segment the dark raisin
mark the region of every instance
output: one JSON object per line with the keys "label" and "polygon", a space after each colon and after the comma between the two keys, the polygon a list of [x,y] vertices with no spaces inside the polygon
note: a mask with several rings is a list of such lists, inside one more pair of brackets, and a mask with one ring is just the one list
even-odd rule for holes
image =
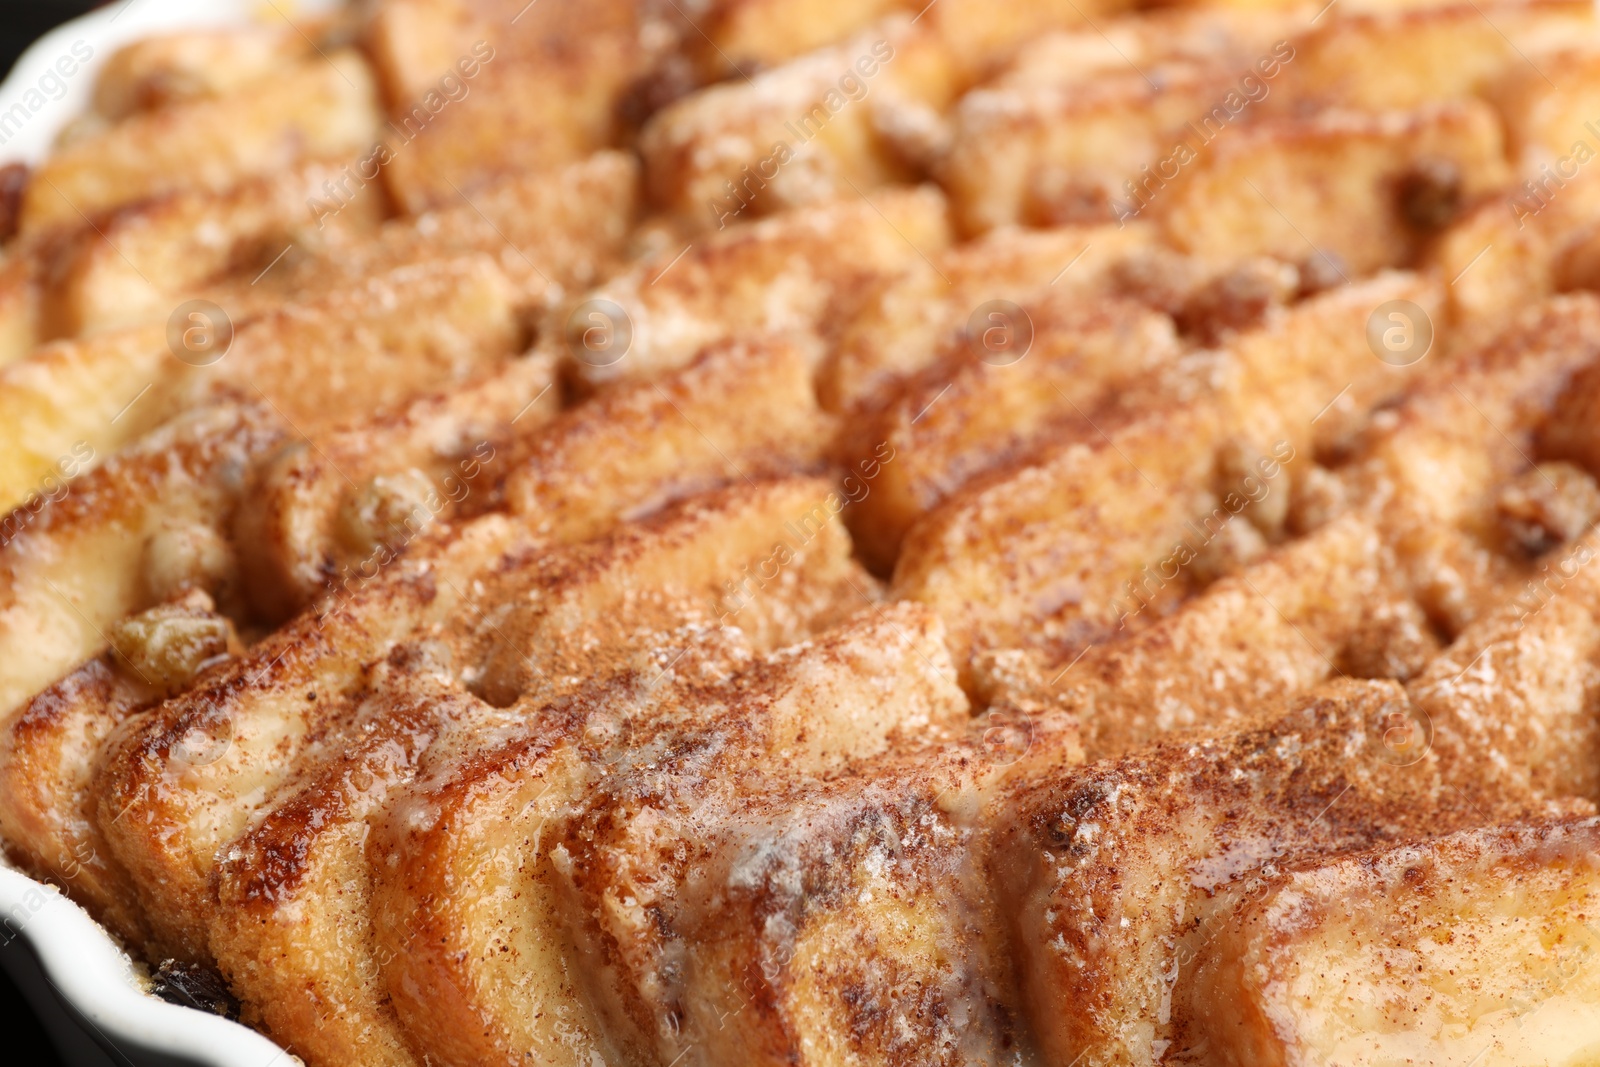
{"label": "dark raisin", "polygon": [[1299,272],[1291,265],[1263,257],[1247,261],[1211,280],[1190,294],[1176,316],[1179,328],[1205,346],[1217,344],[1234,334],[1258,326],[1266,317],[1271,308],[1285,304],[1292,298],[1299,283]]}
{"label": "dark raisin", "polygon": [[230,991],[223,976],[212,968],[166,959],[158,966],[153,976],[152,993],[165,1001],[235,1020],[239,1018],[240,1004]]}
{"label": "dark raisin", "polygon": [[1499,489],[1495,499],[1497,517],[1510,545],[1528,558],[1536,557],[1583,534],[1600,516],[1600,484],[1585,470],[1573,464],[1558,461],[1542,463],[1521,474]]}
{"label": "dark raisin", "polygon": [[22,198],[28,183],[30,172],[26,164],[12,163],[0,167],[0,242],[8,240],[16,233],[20,217]]}
{"label": "dark raisin", "polygon": [[1462,207],[1462,176],[1459,168],[1453,161],[1442,159],[1419,160],[1399,176],[1396,192],[1401,215],[1408,225],[1419,231],[1432,232],[1443,228],[1456,218]]}
{"label": "dark raisin", "polygon": [[652,70],[640,76],[624,91],[617,105],[617,114],[623,125],[632,129],[639,129],[657,112],[699,88],[703,79],[690,60],[680,56],[668,56]]}
{"label": "dark raisin", "polygon": [[1028,193],[1023,213],[1030,224],[1042,227],[1098,224],[1117,218],[1114,193],[1102,183],[1060,171],[1050,170],[1040,175]]}

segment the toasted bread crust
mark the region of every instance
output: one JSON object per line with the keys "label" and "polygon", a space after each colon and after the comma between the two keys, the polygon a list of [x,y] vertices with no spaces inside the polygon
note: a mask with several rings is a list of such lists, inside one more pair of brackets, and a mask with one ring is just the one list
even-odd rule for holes
{"label": "toasted bread crust", "polygon": [[849,1067],[1589,1061],[1600,986],[1569,967],[1596,899],[1593,811],[1600,798],[1600,539],[1600,199],[1594,195],[1595,14],[1577,0],[1133,6],[1125,0],[707,0],[377,0],[316,19],[148,38],[110,56],[87,112],[37,166],[0,172],[0,800],[5,856],[83,904],[141,958],[214,971],[251,1025],[309,1063]]}

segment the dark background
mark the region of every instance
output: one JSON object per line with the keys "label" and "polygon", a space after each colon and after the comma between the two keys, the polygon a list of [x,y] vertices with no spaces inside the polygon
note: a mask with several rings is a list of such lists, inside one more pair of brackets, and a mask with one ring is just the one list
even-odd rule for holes
{"label": "dark background", "polygon": [[[86,2],[52,2],[48,0],[0,0],[0,69],[8,72],[15,60],[30,43],[49,29],[99,5]],[[0,1056],[11,1062],[39,1064],[49,1067],[62,1067],[64,1061],[54,1055],[54,1048],[11,980],[0,969],[0,1038],[8,1051]],[[14,944],[1,951],[18,951],[22,946]]]}
{"label": "dark background", "polygon": [[[7,1056],[18,1055],[18,1061],[46,1065],[50,1067],[63,1067],[65,1061],[55,1054],[54,1046],[14,983],[4,971],[0,969],[0,1032],[11,1051]],[[6,954],[25,951],[20,944],[13,943],[0,950]],[[28,1057],[20,1051],[31,1046],[37,1052]]]}
{"label": "dark background", "polygon": [[[98,5],[80,0],[76,2],[63,2],[59,0],[0,0],[0,69],[8,71],[16,58],[33,40],[60,23],[82,14]],[[136,0],[136,2],[160,3],[160,0]]]}

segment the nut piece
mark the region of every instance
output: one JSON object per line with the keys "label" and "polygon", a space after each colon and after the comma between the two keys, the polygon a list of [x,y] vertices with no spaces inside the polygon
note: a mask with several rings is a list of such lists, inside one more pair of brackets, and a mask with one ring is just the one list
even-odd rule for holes
{"label": "nut piece", "polygon": [[1244,502],[1238,513],[1245,517],[1270,541],[1281,539],[1288,512],[1291,493],[1291,483],[1287,468],[1264,449],[1235,437],[1226,442],[1218,452],[1217,492],[1229,510],[1234,510],[1230,503]]}
{"label": "nut piece", "polygon": [[1377,608],[1343,651],[1341,670],[1353,677],[1407,681],[1419,673],[1444,647],[1434,633],[1424,612],[1413,601],[1401,600],[1383,604]]}
{"label": "nut piece", "polygon": [[1029,714],[1038,714],[1062,704],[1062,693],[1051,684],[1053,672],[1049,670],[1049,661],[1044,652],[1034,649],[983,650],[972,658],[971,694],[980,708],[1003,705],[1019,709]]}
{"label": "nut piece", "polygon": [[233,551],[226,539],[213,527],[200,523],[166,524],[149,536],[144,546],[142,573],[147,595],[151,601],[169,601],[195,589],[225,594],[236,576],[237,566]]}
{"label": "nut piece", "polygon": [[1297,266],[1299,282],[1298,295],[1302,299],[1336,287],[1348,281],[1348,273],[1344,262],[1337,252],[1330,250],[1319,250],[1301,261]]}
{"label": "nut piece", "polygon": [[1223,577],[1237,572],[1269,550],[1267,540],[1247,518],[1233,514],[1198,551],[1190,567],[1195,579],[1203,585],[1208,585]]}
{"label": "nut piece", "polygon": [[1592,476],[1574,464],[1558,461],[1539,464],[1503,486],[1496,501],[1496,509],[1501,526],[1512,545],[1530,557],[1539,555],[1580,535],[1600,516],[1600,487]]}
{"label": "nut piece", "polygon": [[415,467],[394,474],[373,476],[363,489],[346,495],[341,504],[339,516],[339,533],[347,546],[360,554],[368,554],[382,546],[393,547],[407,543],[432,521],[441,502],[428,475]]}
{"label": "nut piece", "polygon": [[953,137],[949,124],[937,110],[924,103],[909,99],[878,100],[871,109],[871,119],[874,131],[903,165],[913,172],[926,173],[948,154]]}
{"label": "nut piece", "polygon": [[1348,490],[1343,480],[1334,472],[1319,464],[1306,463],[1292,482],[1286,527],[1296,536],[1304,536],[1332,521],[1348,507]]}
{"label": "nut piece", "polygon": [[123,619],[110,628],[107,636],[119,659],[119,664],[162,695],[167,696],[185,689],[203,669],[220,659],[238,651],[240,647],[229,620],[215,613],[210,598],[196,590],[178,601],[162,605]]}

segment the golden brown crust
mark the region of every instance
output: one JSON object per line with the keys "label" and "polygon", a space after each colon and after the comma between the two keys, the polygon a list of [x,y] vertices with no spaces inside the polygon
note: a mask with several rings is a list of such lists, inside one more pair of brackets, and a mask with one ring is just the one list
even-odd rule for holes
{"label": "golden brown crust", "polygon": [[1392,722],[1411,719],[1404,692],[1393,683],[1339,682],[1305,697],[1281,719],[1242,733],[1187,742],[1167,742],[1122,759],[1103,761],[1019,793],[993,862],[1025,976],[1026,1003],[1043,1050],[1058,1062],[1117,1063],[1160,1055],[1180,1031],[1184,1002],[1194,977],[1194,951],[1238,899],[1251,895],[1258,869],[1314,856],[1429,835],[1519,811],[1514,804],[1499,810],[1490,794],[1465,795],[1441,781],[1438,757],[1418,744],[1396,747],[1388,743]]}
{"label": "golden brown crust", "polygon": [[[61,884],[144,955],[218,969],[249,1023],[311,1062],[853,1066],[1435,1060],[1480,1033],[1511,1063],[1581,1059],[1600,991],[1581,978],[1550,996],[1538,979],[1593,906],[1589,814],[1600,795],[1600,657],[1589,563],[1600,509],[1600,313],[1590,150],[1593,14],[1573,0],[1123,10],[1124,0],[885,1],[385,0],[314,22],[147,40],[114,57],[97,99],[38,167],[0,176],[0,507],[17,504],[0,533],[0,836],[15,863]],[[223,307],[237,336],[210,366],[165,335],[163,318],[192,297]]]}
{"label": "golden brown crust", "polygon": [[1158,376],[1178,358],[1180,349],[1169,317],[1132,303],[1097,302],[1092,309],[1075,293],[1024,300],[1019,313],[1001,305],[973,333],[970,327],[946,347],[942,358],[902,387],[897,399],[853,434],[859,442],[847,451],[848,466],[865,479],[864,496],[853,513],[852,527],[866,561],[883,570],[890,570],[907,529],[970,481],[1024,455],[1037,443],[1059,437],[1081,438],[1093,434],[1092,423],[1118,392],[1147,376]]}
{"label": "golden brown crust", "polygon": [[1586,294],[1551,300],[1524,311],[1499,334],[1465,355],[1446,381],[1430,382],[1373,427],[1345,474],[1356,498],[1369,501],[1381,514],[1380,528],[1409,574],[1409,583],[1431,619],[1447,636],[1455,636],[1472,619],[1516,596],[1521,586],[1534,577],[1538,565],[1509,545],[1498,517],[1498,489],[1527,468],[1530,457],[1539,453],[1538,436],[1574,371],[1594,359],[1594,325],[1600,306]]}
{"label": "golden brown crust", "polygon": [[708,346],[691,362],[652,381],[625,382],[603,393],[592,403],[563,414],[549,430],[526,443],[505,488],[508,506],[533,528],[560,541],[582,540],[599,534],[619,520],[648,513],[675,500],[725,484],[819,468],[834,431],[834,423],[818,409],[812,394],[810,361],[802,348],[782,336],[758,336]]}
{"label": "golden brown crust", "polygon": [[50,343],[32,350],[27,357],[0,369],[0,507],[11,508],[23,502],[30,492],[54,488],[50,475],[80,474],[141,434],[157,428],[169,413],[158,410],[141,392],[173,363],[158,328],[145,327]]}
{"label": "golden brown crust", "polygon": [[[1337,105],[1372,110],[1413,107],[1444,98],[1485,94],[1506,77],[1521,78],[1527,68],[1523,57],[1547,51],[1595,30],[1594,10],[1590,6],[1565,0],[1537,0],[1475,6],[1454,3],[1410,9],[1351,11],[1318,23],[1293,42],[1297,54],[1284,70],[1285,81],[1275,88],[1275,105],[1293,107]],[[1404,60],[1395,61],[1395,49],[1404,49]]]}
{"label": "golden brown crust", "polygon": [[[690,730],[707,715],[700,699],[720,699],[695,686],[717,685],[750,659],[739,633],[693,626],[649,635],[630,652],[596,665],[594,675],[552,706],[520,713],[529,725],[501,744],[460,742],[430,751],[417,782],[381,823],[368,849],[376,869],[375,925],[389,991],[414,1036],[433,1054],[458,1058],[501,1057],[521,1048],[581,1059],[589,1050],[614,1048],[600,1028],[574,939],[583,936],[562,920],[548,879],[546,844],[556,840],[553,820],[584,800],[584,785],[625,753],[630,731],[657,732],[666,740],[674,729]],[[794,757],[817,759],[881,750],[890,721],[876,721],[845,693],[834,695],[828,710],[845,722],[811,714],[804,688],[840,684],[822,662],[837,662],[842,638],[824,638],[815,649],[803,645],[753,677],[743,718],[729,714],[730,743],[791,745]],[[927,616],[897,622],[892,615],[875,625],[908,635],[897,654],[908,678],[921,681],[923,696],[913,689],[902,718],[911,727],[959,712],[964,702],[949,677],[936,675],[922,657],[940,654]],[[791,699],[788,720],[765,724],[756,698],[786,680],[802,694]],[[468,895],[440,891],[464,878],[506,886],[508,890]],[[856,635],[857,655],[892,656]],[[727,687],[735,698],[746,692],[738,677]],[[530,860],[512,858],[532,846]],[[882,678],[870,684],[892,691]]]}
{"label": "golden brown crust", "polygon": [[352,288],[373,274],[476,254],[488,256],[512,284],[519,313],[531,319],[575,289],[587,286],[617,270],[625,237],[634,220],[637,196],[637,163],[618,152],[599,152],[556,170],[500,175],[415,217],[392,218],[367,240],[335,240],[339,229],[381,193],[373,182],[359,183],[361,171],[347,166],[300,206],[304,224],[315,223],[320,242],[300,242],[278,264],[242,274],[219,286],[218,301],[249,306],[299,299],[334,288]]}
{"label": "golden brown crust", "polygon": [[436,520],[483,512],[499,495],[498,486],[528,448],[527,442],[559,409],[554,367],[548,359],[534,356],[499,363],[453,392],[422,396],[392,416],[360,419],[290,444],[260,466],[233,526],[245,564],[245,579],[252,606],[265,618],[284,619],[358,572],[367,577],[370,558],[386,549],[400,550]]}
{"label": "golden brown crust", "polygon": [[111,730],[130,714],[175,690],[188,687],[201,671],[215,669],[240,647],[229,622],[215,612],[210,598],[196,588],[172,602],[123,620],[110,629],[113,645],[35,696],[6,720],[0,742],[0,831],[6,835],[12,857],[38,876],[64,886],[102,922],[130,943],[139,944],[146,938],[142,916],[135,906],[132,881],[111,855],[95,819],[91,784],[104,751],[102,743]]}
{"label": "golden brown crust", "polygon": [[653,205],[678,215],[695,228],[720,230],[736,220],[815,203],[873,195],[879,186],[916,177],[882,132],[893,123],[885,115],[899,109],[942,110],[954,92],[956,73],[931,23],[916,26],[906,14],[885,19],[847,42],[818,50],[751,78],[709,87],[657,113],[641,132],[638,145],[644,160],[646,187]]}
{"label": "golden brown crust", "polygon": [[370,28],[369,44],[386,97],[388,118],[377,153],[384,181],[398,203],[410,213],[453,203],[496,174],[547,170],[582,158],[610,143],[620,97],[679,33],[670,7],[663,14],[628,0],[600,0],[577,7],[551,4],[530,8],[505,0],[402,0],[380,6]]}
{"label": "golden brown crust", "polygon": [[[895,784],[862,796],[856,784],[803,799],[805,775],[845,770],[853,780],[879,752],[922,749],[960,730],[966,708],[931,614],[910,604],[862,614],[832,632],[719,680],[696,651],[670,674],[624,672],[544,711],[523,740],[430,770],[374,840],[379,940],[390,947],[389,986],[416,1034],[442,1056],[494,1058],[511,1048],[557,1049],[555,1022],[565,1019],[587,1048],[602,1039],[598,1020],[609,1019],[611,1040],[669,1058],[687,1047],[781,1063],[816,1041],[854,1040],[858,1055],[882,1063],[929,1035],[947,1047],[978,1041],[996,1023],[984,998],[981,951],[958,926],[945,931],[944,951],[973,954],[956,964],[902,927],[919,913],[912,892],[898,906],[874,855],[888,833],[906,849],[901,874],[981,895],[953,848],[963,831],[929,824],[956,810],[971,752],[938,770],[912,764],[881,768]],[[818,981],[802,959],[868,924],[897,957],[856,970],[841,959],[832,976]],[[872,1017],[886,1009],[899,980],[929,985],[921,1005],[897,1008],[899,1036],[880,1048]],[[508,885],[505,893],[440,896],[441,880],[465,877]],[[888,895],[863,925],[839,917],[870,883]],[[986,1021],[962,1019],[954,997],[964,981]],[[762,945],[796,909],[816,912],[814,921]],[[736,1000],[745,1025],[725,1033],[712,1023]],[[860,848],[859,883],[828,859]],[[520,839],[536,859],[513,871],[504,858]],[[739,926],[730,928],[728,911],[697,912],[726,893]],[[819,881],[810,891],[772,900],[797,878]],[[828,1022],[855,1015],[853,1040]],[[601,981],[610,974],[620,986],[609,993]],[[544,1014],[525,1011],[530,996]]]}
{"label": "golden brown crust", "polygon": [[251,1018],[283,1042],[320,1061],[407,1064],[424,1062],[411,1054],[409,1039],[391,1007],[381,974],[386,959],[374,947],[368,911],[371,875],[363,853],[369,819],[381,813],[392,793],[407,783],[424,751],[443,730],[489,726],[505,716],[446,684],[442,684],[427,647],[398,645],[374,680],[369,696],[333,729],[341,744],[326,745],[297,772],[295,781],[253,827],[230,845],[215,869],[216,905],[210,921],[209,946]]}
{"label": "golden brown crust", "polygon": [[[1303,691],[1338,673],[1365,674],[1352,663],[1354,647],[1385,609],[1404,611],[1407,601],[1375,528],[1355,516],[1346,516],[1233,575],[1225,577],[1174,613],[1132,636],[1089,651],[1066,672],[1055,675],[1065,704],[1082,718],[1085,748],[1095,758],[1121,756],[1170,732],[1207,732],[1235,727],[1271,701]],[[1424,628],[1416,651],[1387,646],[1404,670],[1416,668],[1437,650],[1437,643]],[[1410,604],[1411,620],[1421,612]]]}
{"label": "golden brown crust", "polygon": [[[151,110],[185,101],[217,97],[273,74],[311,52],[316,39],[292,23],[279,25],[183,32],[136,40],[113,51],[96,78],[93,100],[94,110],[107,119],[118,120],[136,112]],[[315,35],[317,27],[307,27]]]}
{"label": "golden brown crust", "polygon": [[1119,275],[1146,254],[1160,256],[1164,249],[1153,247],[1151,228],[1137,224],[1123,228],[1108,226],[1063,227],[1044,231],[1014,231],[928,253],[931,262],[911,261],[904,272],[875,280],[843,328],[819,370],[817,388],[822,404],[832,412],[875,411],[895,396],[905,379],[925,369],[963,332],[980,305],[992,300],[1021,300],[1048,289],[1054,294],[1119,292]]}
{"label": "golden brown crust", "polygon": [[223,598],[237,594],[238,578],[226,532],[241,489],[236,474],[282,443],[285,429],[274,416],[257,408],[225,407],[203,411],[147,438],[72,483],[70,490],[36,510],[22,507],[7,516],[7,539],[0,551],[0,633],[5,636],[0,665],[0,707],[11,709],[105,647],[105,630],[122,617],[154,605],[187,588],[203,588]]}
{"label": "golden brown crust", "polygon": [[359,694],[368,664],[383,657],[394,645],[456,610],[475,577],[496,568],[520,539],[504,522],[492,518],[460,530],[439,529],[413,555],[354,578],[324,603],[258,644],[213,679],[126,722],[113,736],[96,784],[98,818],[112,852],[135,874],[155,945],[180,959],[207,960],[206,926],[212,907],[208,878],[218,850],[243,830],[253,810],[291,775],[300,752],[317,744],[321,732]]}
{"label": "golden brown crust", "polygon": [[182,188],[222,189],[244,178],[273,171],[306,156],[341,157],[367,149],[378,123],[374,86],[368,64],[352,51],[341,51],[328,61],[319,56],[280,71],[275,78],[215,99],[202,99],[139,115],[62,148],[38,172],[24,197],[20,227],[26,232],[78,224],[83,218],[131,201]]}
{"label": "golden brown crust", "polygon": [[8,856],[36,876],[69,886],[74,899],[87,905],[104,925],[131,941],[141,941],[142,920],[137,909],[128,907],[133,898],[133,884],[109,855],[92,815],[81,807],[92,795],[87,788],[98,743],[115,723],[150,698],[147,688],[117,669],[114,653],[94,658],[33,698],[12,717],[0,753],[0,823],[10,845]]}
{"label": "golden brown crust", "polygon": [[522,340],[509,281],[489,257],[481,254],[400,267],[372,275],[354,287],[276,309],[241,330],[221,359],[194,367],[179,367],[184,373],[160,383],[152,402],[171,411],[226,399],[268,404],[304,435],[347,421],[349,392],[359,388],[368,396],[368,409],[377,412],[394,408],[417,395],[456,386],[519,349]]}
{"label": "golden brown crust", "polygon": [[[71,336],[121,325],[162,321],[186,299],[211,290],[219,278],[241,273],[258,280],[281,257],[312,256],[347,237],[364,237],[376,229],[386,205],[370,191],[356,196],[333,218],[321,221],[307,206],[323,194],[324,185],[340,179],[344,160],[312,159],[277,173],[248,178],[221,190],[188,187],[129,204],[97,217],[92,227],[83,227],[49,258],[49,289],[43,294],[45,326],[51,336]],[[261,307],[262,290],[227,301],[237,315]]]}
{"label": "golden brown crust", "polygon": [[1325,1056],[1442,1064],[1467,1054],[1488,1065],[1564,1058],[1576,1035],[1592,1032],[1594,977],[1583,961],[1593,952],[1597,841],[1597,820],[1587,818],[1467,830],[1426,843],[1402,845],[1330,861],[1305,863],[1267,880],[1201,952],[1192,1015],[1224,1036],[1211,1055],[1221,1064],[1309,1064]]}
{"label": "golden brown crust", "polygon": [[[546,322],[540,344],[563,356],[576,382],[588,388],[627,377],[649,377],[688,361],[706,346],[738,334],[785,333],[819,353],[833,316],[850,307],[856,288],[882,274],[898,272],[943,248],[949,241],[943,196],[931,188],[890,190],[870,200],[841,200],[813,210],[793,211],[664,249],[582,296],[582,301]],[[573,312],[602,311],[601,325],[614,332],[626,327],[629,344],[607,338],[597,351],[583,343],[591,318]]]}
{"label": "golden brown crust", "polygon": [[1307,120],[1265,120],[1222,140],[1152,205],[1170,239],[1185,251],[1226,258],[1266,254],[1289,260],[1331,254],[1351,276],[1411,263],[1432,231],[1433,219],[1420,226],[1408,214],[1405,178],[1422,164],[1440,166],[1449,176],[1452,203],[1469,203],[1506,183],[1509,176],[1497,115],[1483,103],[1468,101],[1433,105],[1413,111],[1378,112],[1328,111]]}

